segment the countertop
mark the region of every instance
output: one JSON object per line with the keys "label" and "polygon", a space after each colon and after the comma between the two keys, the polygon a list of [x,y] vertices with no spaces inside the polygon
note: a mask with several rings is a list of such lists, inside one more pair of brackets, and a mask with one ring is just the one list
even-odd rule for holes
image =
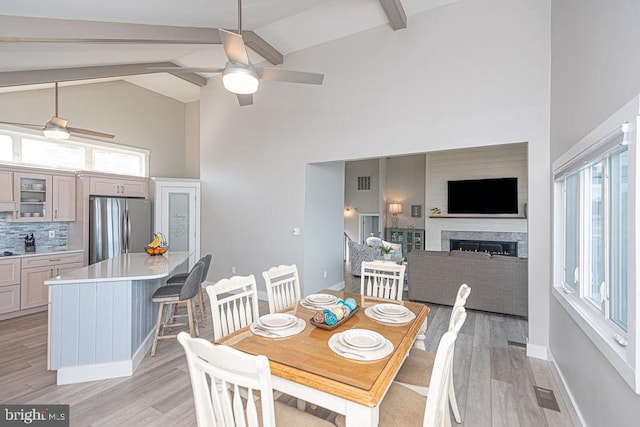
{"label": "countertop", "polygon": [[104,282],[157,279],[166,277],[172,274],[176,268],[189,259],[190,252],[169,252],[162,256],[151,256],[145,253],[135,253],[125,254],[90,265],[57,277],[45,281],[44,285],[57,285],[77,283]]}
{"label": "countertop", "polygon": [[41,251],[25,253],[19,253],[15,252],[11,255],[5,256],[0,251],[0,260],[21,258],[38,256],[59,255],[65,254],[80,253],[84,252],[81,248],[76,250],[72,250],[50,251]]}

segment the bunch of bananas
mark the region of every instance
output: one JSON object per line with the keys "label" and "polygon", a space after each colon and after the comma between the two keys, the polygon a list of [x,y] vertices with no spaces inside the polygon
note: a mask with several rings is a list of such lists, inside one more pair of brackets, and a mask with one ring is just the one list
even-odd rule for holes
{"label": "bunch of bananas", "polygon": [[153,240],[146,246],[145,251],[150,255],[161,255],[167,252],[168,248],[168,244],[165,235],[157,231],[154,235]]}

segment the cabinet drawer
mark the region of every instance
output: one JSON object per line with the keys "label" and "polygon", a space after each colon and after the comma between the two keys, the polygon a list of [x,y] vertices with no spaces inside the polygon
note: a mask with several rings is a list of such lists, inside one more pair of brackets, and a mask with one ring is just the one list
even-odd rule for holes
{"label": "cabinet drawer", "polygon": [[62,253],[60,254],[54,254],[39,256],[30,257],[26,257],[22,259],[22,268],[28,268],[46,266],[52,266],[62,264],[78,262],[83,262],[83,254],[79,253],[67,254]]}
{"label": "cabinet drawer", "polygon": [[0,286],[7,285],[20,284],[20,259],[15,258],[17,259],[0,260]]}
{"label": "cabinet drawer", "polygon": [[20,309],[20,284],[15,284],[17,285],[0,286],[0,314],[9,313]]}

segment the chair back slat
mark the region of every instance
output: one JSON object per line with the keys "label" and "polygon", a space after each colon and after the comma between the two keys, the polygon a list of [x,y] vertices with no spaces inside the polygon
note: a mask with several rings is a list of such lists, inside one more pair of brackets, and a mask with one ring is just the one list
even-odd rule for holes
{"label": "chair back slat", "polygon": [[257,287],[254,275],[249,276],[235,276],[229,279],[223,279],[217,282],[213,285],[207,286],[206,289],[210,299],[212,312],[212,321],[214,329],[214,338],[219,339],[242,328],[247,326],[259,317],[257,291]]}
{"label": "chair back slat", "polygon": [[361,269],[361,295],[387,299],[402,300],[402,295],[406,266],[392,262],[372,261],[363,261]]}
{"label": "chair back slat", "polygon": [[[179,333],[178,340],[184,348],[191,378],[198,426],[241,427],[275,426],[275,414],[270,370],[268,360],[265,356],[253,356],[223,345],[215,346],[208,341],[198,338],[191,338],[187,333]],[[262,419],[258,415],[255,399],[259,391]]]}
{"label": "chair back slat", "polygon": [[298,272],[296,265],[282,265],[270,268],[262,273],[266,286],[270,314],[271,313],[283,311],[295,305],[301,298],[300,284]]}

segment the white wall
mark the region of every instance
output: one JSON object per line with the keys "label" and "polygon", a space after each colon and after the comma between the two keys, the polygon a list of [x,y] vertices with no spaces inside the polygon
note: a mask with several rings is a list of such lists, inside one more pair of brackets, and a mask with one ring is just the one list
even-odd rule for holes
{"label": "white wall", "polygon": [[[379,196],[380,190],[379,167],[379,159],[372,159],[370,160],[363,160],[346,162],[345,166],[344,193],[344,201],[345,207],[350,207],[351,211],[350,215],[344,217],[344,230],[352,240],[358,241],[359,235],[359,215],[368,213],[373,215],[379,213]],[[361,176],[371,176],[371,191],[359,191],[357,188],[357,178]]]}
{"label": "white wall", "polygon": [[306,165],[305,190],[304,254],[305,256],[303,272],[301,278],[303,295],[308,295],[323,289],[333,287],[337,289],[343,289],[343,274],[342,239],[337,239],[333,236],[342,236],[343,228],[343,216],[344,162],[328,162],[319,164]]}
{"label": "white wall", "polygon": [[[392,157],[387,159],[386,200],[386,206],[388,210],[388,203],[401,203],[403,208],[402,213],[398,215],[398,227],[403,228],[410,226],[420,228],[424,228],[425,182],[425,154],[419,155]],[[411,205],[418,205],[422,207],[422,215],[419,217],[411,217]],[[385,227],[392,227],[392,215],[387,213]]]}
{"label": "white wall", "polygon": [[187,178],[199,178],[200,168],[200,101],[185,104],[185,169],[184,176]]}
{"label": "white wall", "polygon": [[[185,107],[183,103],[163,96],[124,81],[111,82],[59,87],[59,115],[69,121],[69,126],[95,130],[116,135],[112,142],[151,150],[150,163],[150,176],[183,177],[185,172]],[[6,93],[0,94],[0,120],[14,122],[44,124],[53,116],[55,111],[54,92],[53,87],[49,89]]]}
{"label": "white wall", "polygon": [[[552,11],[552,84],[551,161],[555,160],[594,128],[640,92],[640,4],[634,0],[614,0],[605,2],[597,0],[554,0]],[[637,425],[640,414],[640,397],[633,392],[561,306],[552,298],[550,307],[552,324],[550,336],[551,351],[574,398],[574,402],[586,425],[594,426],[607,425]]]}
{"label": "white wall", "polygon": [[[305,165],[309,163],[414,154],[431,151],[527,141],[529,149],[530,209],[530,270],[536,279],[530,278],[530,343],[546,348],[548,330],[549,266],[549,67],[549,2],[536,0],[481,0],[459,2],[412,17],[407,30],[393,32],[386,26],[286,56],[286,68],[326,73],[325,83],[319,87],[262,81],[254,106],[238,108],[236,98],[222,89],[219,79],[212,79],[201,93],[201,177],[203,181],[203,252],[214,252],[213,277],[228,277],[234,264],[241,273],[258,273],[270,265],[286,262],[317,268],[303,253],[302,239],[292,239],[290,229],[304,222],[305,192]],[[342,233],[332,236],[341,246]],[[322,249],[332,252],[333,244]]]}
{"label": "white wall", "polygon": [[496,178],[518,177],[518,216],[524,216],[524,205],[528,199],[527,143],[515,144],[458,150],[451,150],[427,154],[427,170],[426,243],[428,250],[441,250],[441,230],[527,232],[527,225],[525,220],[515,219],[499,219],[497,215],[486,219],[471,218],[467,219],[428,218],[431,209],[436,207],[440,209],[443,215],[447,214],[447,199],[448,195],[447,182],[453,180]]}

